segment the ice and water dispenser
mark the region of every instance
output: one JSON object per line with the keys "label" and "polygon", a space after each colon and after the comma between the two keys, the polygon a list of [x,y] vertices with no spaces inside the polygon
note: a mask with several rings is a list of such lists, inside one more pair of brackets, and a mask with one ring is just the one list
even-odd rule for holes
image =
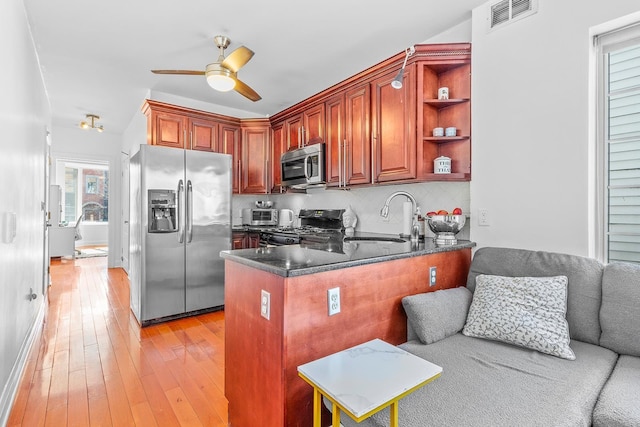
{"label": "ice and water dispenser", "polygon": [[148,233],[162,233],[177,232],[178,226],[178,222],[176,206],[176,192],[171,190],[155,189],[148,191],[148,210],[149,214],[148,225]]}

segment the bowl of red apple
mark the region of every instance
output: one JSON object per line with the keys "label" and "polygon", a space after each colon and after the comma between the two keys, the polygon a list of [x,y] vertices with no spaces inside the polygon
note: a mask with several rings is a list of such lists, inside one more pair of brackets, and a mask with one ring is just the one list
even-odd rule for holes
{"label": "bowl of red apple", "polygon": [[426,213],[426,218],[428,227],[435,235],[435,243],[439,245],[450,245],[457,244],[457,240],[455,236],[463,227],[466,221],[466,217],[463,213],[461,208],[455,208],[450,212],[445,210],[431,211]]}

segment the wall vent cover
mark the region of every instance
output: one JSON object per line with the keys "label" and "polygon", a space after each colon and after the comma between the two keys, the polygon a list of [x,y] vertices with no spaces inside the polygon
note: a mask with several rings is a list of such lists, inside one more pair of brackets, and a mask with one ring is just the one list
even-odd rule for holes
{"label": "wall vent cover", "polygon": [[537,0],[502,0],[491,4],[490,5],[490,30],[500,25],[531,15],[537,11]]}

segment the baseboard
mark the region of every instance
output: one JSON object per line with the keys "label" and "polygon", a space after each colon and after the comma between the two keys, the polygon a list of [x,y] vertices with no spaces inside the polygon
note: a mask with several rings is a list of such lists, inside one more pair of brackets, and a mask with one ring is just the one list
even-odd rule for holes
{"label": "baseboard", "polygon": [[38,298],[41,302],[38,313],[22,346],[7,382],[0,396],[0,426],[4,426],[7,424],[10,412],[12,408],[15,397],[16,397],[20,381],[25,368],[27,359],[32,346],[42,327],[44,322],[45,306],[42,298]]}

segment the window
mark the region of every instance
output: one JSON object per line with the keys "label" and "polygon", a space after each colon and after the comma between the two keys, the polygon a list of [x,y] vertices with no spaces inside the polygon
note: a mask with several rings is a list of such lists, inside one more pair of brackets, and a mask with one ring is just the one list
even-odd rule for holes
{"label": "window", "polygon": [[599,136],[599,145],[601,164],[601,195],[602,253],[605,262],[623,261],[640,263],[640,24],[597,37],[599,53],[599,105],[601,130]]}
{"label": "window", "polygon": [[82,214],[84,222],[93,222],[104,223],[108,222],[108,204],[109,174],[108,165],[96,163],[86,163],[74,161],[58,160],[57,165],[57,182],[64,181],[63,188],[64,220],[68,223],[74,223]]}

